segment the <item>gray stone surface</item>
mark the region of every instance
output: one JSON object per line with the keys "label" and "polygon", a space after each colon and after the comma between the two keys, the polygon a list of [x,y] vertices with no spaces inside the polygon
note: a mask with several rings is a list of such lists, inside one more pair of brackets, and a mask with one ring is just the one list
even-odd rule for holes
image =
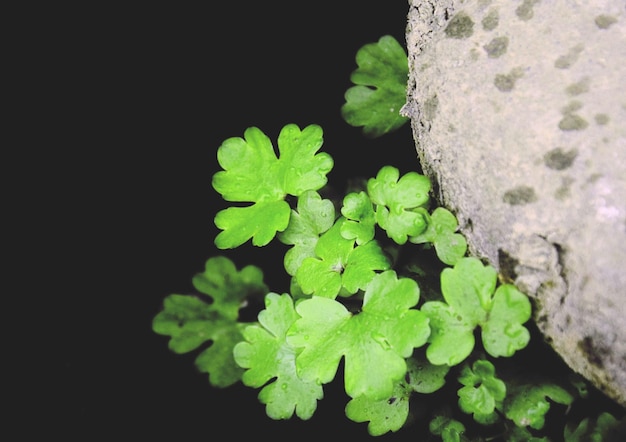
{"label": "gray stone surface", "polygon": [[407,101],[402,113],[410,117],[420,162],[433,181],[439,201],[456,213],[472,254],[488,260],[506,277],[535,300],[535,320],[546,338],[572,369],[579,373],[619,403],[626,406],[626,3],[622,0],[474,0],[409,0],[407,39],[410,73]]}

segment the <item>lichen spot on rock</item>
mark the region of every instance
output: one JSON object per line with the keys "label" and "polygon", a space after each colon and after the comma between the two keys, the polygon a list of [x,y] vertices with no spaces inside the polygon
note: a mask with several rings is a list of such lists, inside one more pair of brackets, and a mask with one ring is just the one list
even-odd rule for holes
{"label": "lichen spot on rock", "polygon": [[463,12],[459,12],[452,18],[445,29],[445,33],[448,38],[463,39],[470,37],[473,33],[473,29],[474,23],[470,16]]}
{"label": "lichen spot on rock", "polygon": [[590,81],[589,77],[584,77],[579,82],[573,83],[566,87],[565,91],[568,95],[573,96],[579,95],[585,93],[589,91],[589,87]]}
{"label": "lichen spot on rock", "polygon": [[570,49],[567,54],[563,55],[559,57],[555,60],[554,66],[559,69],[567,69],[573,65],[578,59],[580,54],[584,50],[584,45],[578,44]]}
{"label": "lichen spot on rock", "polygon": [[573,163],[578,154],[577,149],[571,149],[566,151],[559,147],[551,150],[544,155],[544,164],[549,168],[555,170],[563,170],[570,167]]}
{"label": "lichen spot on rock", "polygon": [[611,118],[607,115],[603,113],[597,113],[594,118],[597,125],[605,125],[609,123],[610,119]]}
{"label": "lichen spot on rock", "polygon": [[579,115],[571,113],[572,114],[566,114],[561,120],[558,124],[559,129],[566,131],[574,131],[583,130],[587,128],[589,124],[584,118]]}
{"label": "lichen spot on rock", "polygon": [[567,199],[571,196],[571,184],[574,183],[574,179],[570,177],[564,177],[559,188],[555,191],[554,195],[557,200],[563,201]]}
{"label": "lichen spot on rock", "polygon": [[537,197],[534,188],[528,186],[520,185],[505,192],[503,196],[503,201],[508,204],[513,205],[523,205],[531,203],[537,201]]}
{"label": "lichen spot on rock", "polygon": [[516,14],[520,20],[527,21],[531,19],[534,15],[533,6],[540,1],[538,0],[524,0],[521,5],[516,8]]}
{"label": "lichen spot on rock", "polygon": [[517,80],[523,76],[523,70],[520,68],[514,68],[507,74],[497,74],[494,78],[494,84],[497,89],[502,92],[510,92],[514,87]]}
{"label": "lichen spot on rock", "polygon": [[424,105],[423,110],[424,119],[429,122],[432,122],[437,112],[438,104],[439,106],[439,101],[437,95],[433,95],[425,101]]}
{"label": "lichen spot on rock", "polygon": [[613,24],[617,22],[617,18],[613,16],[609,15],[604,15],[604,14],[596,17],[594,21],[596,25],[599,29],[607,29]]}
{"label": "lichen spot on rock", "polygon": [[487,53],[489,58],[497,58],[506,53],[509,41],[508,37],[505,36],[501,37],[497,37],[491,40],[488,44],[483,46],[484,49]]}
{"label": "lichen spot on rock", "polygon": [[498,26],[499,22],[499,15],[498,10],[494,8],[489,11],[489,12],[481,21],[483,29],[486,31],[492,31]]}

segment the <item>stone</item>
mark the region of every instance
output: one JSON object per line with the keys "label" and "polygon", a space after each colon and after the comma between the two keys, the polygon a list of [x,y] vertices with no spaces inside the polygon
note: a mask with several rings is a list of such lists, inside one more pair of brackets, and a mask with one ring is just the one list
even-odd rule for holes
{"label": "stone", "polygon": [[547,341],[571,368],[621,405],[626,407],[626,4],[621,0],[516,0],[410,0],[406,38],[410,71],[406,103],[401,113],[410,118],[417,153],[425,173],[431,178],[437,200],[456,214],[472,254],[495,266],[504,279],[513,283],[533,299],[535,321]]}

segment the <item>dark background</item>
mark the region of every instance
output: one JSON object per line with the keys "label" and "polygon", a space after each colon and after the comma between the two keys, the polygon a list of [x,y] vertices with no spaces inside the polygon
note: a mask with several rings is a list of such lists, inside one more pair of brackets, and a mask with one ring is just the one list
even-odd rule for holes
{"label": "dark background", "polygon": [[[246,245],[234,251],[218,251],[212,243],[217,232],[212,219],[224,203],[211,186],[211,176],[219,169],[215,151],[226,138],[243,135],[246,128],[256,125],[274,141],[284,124],[319,124],[325,132],[323,149],[336,160],[328,181],[340,187],[349,176],[371,177],[385,164],[395,165],[402,173],[419,168],[408,123],[395,133],[370,141],[339,116],[358,48],[389,33],[403,45],[408,2],[383,0],[375,1],[318,1],[309,3],[233,2],[205,3],[206,7],[181,3],[64,11],[36,11],[36,19],[46,23],[48,12],[64,17],[31,41],[37,72],[30,72],[39,103],[35,110],[47,123],[29,130],[44,133],[48,142],[36,162],[47,178],[35,191],[44,198],[36,217],[44,232],[30,273],[39,275],[42,267],[55,270],[36,286],[45,301],[38,305],[51,324],[27,352],[36,355],[30,379],[45,386],[32,395],[23,395],[19,406],[32,424],[67,439],[94,440],[99,436],[183,441],[275,436],[285,439],[336,435],[367,440],[366,424],[351,423],[343,412],[348,399],[340,388],[330,385],[312,420],[271,421],[257,398],[258,391],[238,385],[222,390],[211,387],[205,374],[198,373],[193,364],[196,354],[176,355],[167,348],[168,337],[152,333],[151,323],[169,293],[194,293],[191,280],[208,258],[221,254],[231,257],[239,268],[252,263],[262,268],[273,292],[289,291],[281,260],[286,248],[273,246],[261,249]],[[400,432],[377,440],[420,439],[415,433]]]}

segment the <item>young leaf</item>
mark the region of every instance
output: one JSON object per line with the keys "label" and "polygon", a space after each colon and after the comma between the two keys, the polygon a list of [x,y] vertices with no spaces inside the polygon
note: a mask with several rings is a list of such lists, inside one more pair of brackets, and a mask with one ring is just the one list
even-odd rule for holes
{"label": "young leaf", "polygon": [[230,207],[219,212],[215,218],[215,225],[222,230],[215,239],[216,246],[221,249],[234,248],[252,238],[253,245],[262,246],[270,242],[279,231],[284,231],[288,224],[290,215],[290,205],[283,199],[288,195],[299,196],[307,190],[318,190],[327,183],[326,175],[333,168],[333,159],[326,153],[317,153],[323,142],[322,129],[316,125],[309,125],[302,130],[294,124],[287,124],[281,131],[278,138],[278,147],[281,158],[277,158],[271,141],[259,128],[251,127],[244,132],[244,138],[235,137],[225,140],[217,151],[218,161],[223,170],[215,173],[212,182],[213,187],[226,201],[254,203],[246,207]]}
{"label": "young leaf", "polygon": [[467,248],[467,243],[465,237],[461,234],[456,232],[458,228],[458,223],[455,216],[448,210],[442,207],[438,207],[429,215],[424,213],[427,224],[426,230],[420,234],[409,238],[409,241],[416,244],[427,243],[432,243],[439,258],[442,262],[449,265],[453,265],[466,254]]}
{"label": "young leaf", "polygon": [[184,295],[173,294],[165,297],[163,310],[154,317],[152,325],[153,331],[158,334],[171,336],[168,346],[173,352],[181,354],[194,350],[204,343],[212,341],[211,345],[198,356],[195,362],[200,370],[209,374],[209,380],[212,385],[218,387],[227,387],[240,380],[243,372],[234,361],[232,354],[232,350],[235,344],[241,340],[240,324],[234,320],[222,318],[218,312],[209,305],[196,297]]}
{"label": "young leaf", "polygon": [[222,256],[218,256],[207,259],[204,272],[194,275],[192,282],[196,290],[212,298],[211,310],[217,312],[224,318],[236,320],[240,309],[245,299],[256,295],[264,296],[269,290],[263,279],[264,275],[261,269],[252,265],[245,266],[239,272],[232,260]]}
{"label": "young leaf", "polygon": [[315,191],[310,190],[303,193],[298,199],[297,208],[291,211],[291,216],[289,224],[285,231],[278,234],[278,238],[282,243],[295,246],[285,253],[284,263],[286,271],[290,275],[294,277],[304,258],[316,256],[314,250],[320,235],[331,228],[335,220],[335,210],[332,201],[323,198]]}
{"label": "young leaf", "polygon": [[527,296],[522,293],[514,286],[510,284],[504,284],[498,287],[493,297],[493,303],[488,319],[481,324],[482,330],[482,341],[486,351],[491,355],[495,357],[503,356],[508,357],[526,346],[530,339],[530,334],[527,328],[522,325],[531,318],[531,306]]}
{"label": "young leaf", "polygon": [[490,416],[494,414],[497,405],[501,404],[506,395],[506,387],[503,381],[497,378],[495,372],[495,368],[492,363],[486,360],[476,360],[471,368],[468,364],[464,366],[458,379],[464,386],[458,390],[459,406],[463,412],[474,415],[475,420],[481,423],[491,422]]}
{"label": "young leaf", "polygon": [[235,346],[233,352],[236,363],[246,370],[243,374],[242,381],[245,385],[256,388],[263,386],[259,394],[259,400],[266,405],[266,414],[273,419],[290,419],[295,412],[300,419],[307,420],[313,415],[317,405],[317,401],[323,397],[322,387],[315,382],[302,380],[296,373],[295,354],[294,348],[286,342],[286,332],[298,317],[295,311],[292,298],[286,294],[268,293],[265,299],[266,308],[259,313],[259,325],[248,325],[243,332],[245,340]]}
{"label": "young leaf", "polygon": [[409,387],[416,392],[424,394],[429,394],[435,392],[445,385],[445,377],[451,368],[447,365],[432,365],[423,354],[410,356],[407,360],[407,374]]}
{"label": "young leaf", "polygon": [[426,222],[422,213],[416,209],[424,205],[429,201],[430,181],[427,177],[416,172],[408,172],[399,179],[399,170],[392,166],[384,166],[379,171],[376,177],[368,180],[367,190],[372,202],[376,205],[376,220],[381,228],[385,230],[388,236],[401,245],[407,242],[407,236],[416,236],[422,233],[426,227]]}
{"label": "young leaf", "polygon": [[396,130],[409,120],[405,117],[400,115],[399,111],[406,101],[406,87],[408,76],[408,62],[406,52],[396,39],[389,35],[381,37],[376,43],[366,44],[357,51],[356,60],[358,67],[351,75],[350,79],[355,85],[347,90],[345,94],[345,102],[341,109],[342,116],[347,123],[356,127],[363,127],[363,133],[368,137],[377,137]]}
{"label": "young leaf", "polygon": [[429,423],[429,431],[434,435],[440,436],[443,442],[460,442],[465,440],[462,435],[465,431],[465,426],[460,422],[454,419],[444,416],[437,416]]}
{"label": "young leaf", "polygon": [[494,357],[505,356],[512,356],[514,352],[526,346],[530,336],[528,330],[522,325],[531,317],[531,305],[527,297],[511,285],[502,285],[496,290],[497,273],[493,267],[484,265],[475,257],[464,257],[458,261],[454,267],[444,269],[441,274],[441,291],[446,302],[430,301],[424,303],[421,310],[428,315],[431,321],[432,334],[429,339],[430,345],[427,350],[428,359],[434,364],[438,365],[442,364],[455,365],[464,360],[470,353],[474,346],[473,330],[480,325],[482,329],[482,340],[485,350]]}
{"label": "young leaf", "polygon": [[607,412],[601,412],[596,418],[590,417],[585,418],[575,426],[569,423],[565,426],[564,433],[564,439],[569,442],[594,442],[615,441],[619,440],[618,437],[623,437],[623,435],[616,434],[612,434],[618,426],[619,422],[614,416]]}
{"label": "young leaf", "polygon": [[354,247],[355,241],[344,238],[341,234],[342,228],[345,218],[340,217],[331,228],[320,237],[315,247],[315,257],[305,257],[295,275],[297,281],[304,293],[334,299],[344,287],[348,295],[354,294],[360,289],[364,290],[367,285],[376,274],[376,271],[389,270],[390,264],[388,259],[376,241],[371,241],[361,246]]}
{"label": "young leaf", "polygon": [[530,384],[522,384],[511,387],[508,395],[503,404],[503,410],[507,418],[511,419],[517,426],[524,427],[530,427],[536,430],[542,429],[545,423],[545,417],[550,408],[550,403],[547,399],[549,398],[553,402],[565,405],[570,405],[573,400],[573,396],[565,389],[553,383],[543,382]]}
{"label": "young leaf", "polygon": [[153,331],[158,334],[171,336],[168,347],[176,353],[186,353],[194,350],[206,342],[211,342],[210,346],[197,356],[195,363],[200,371],[208,373],[210,384],[219,387],[226,387],[240,380],[243,370],[235,363],[232,352],[236,343],[242,340],[241,330],[242,324],[237,322],[239,309],[246,298],[268,292],[261,270],[254,266],[247,266],[238,272],[232,261],[225,257],[214,257],[207,260],[204,272],[195,275],[192,281],[198,291],[212,298],[212,304],[193,296],[174,294],[165,297],[163,310],[156,315],[152,323]]}
{"label": "young leaf", "polygon": [[364,395],[351,399],[346,406],[345,411],[348,418],[355,422],[368,422],[368,433],[373,436],[380,436],[390,431],[395,432],[403,426],[407,419],[409,412],[409,400],[411,391],[406,387],[405,383],[402,381],[397,384],[391,397],[384,399],[376,400]]}
{"label": "young leaf", "polygon": [[324,383],[330,382],[334,378],[341,358],[345,357],[345,390],[353,399],[363,394],[374,400],[388,399],[393,394],[394,386],[406,373],[406,358],[410,356],[415,348],[425,343],[429,333],[428,321],[423,313],[411,307],[417,304],[419,297],[419,289],[415,281],[407,278],[398,278],[393,270],[388,270],[375,276],[369,284],[365,293],[362,310],[359,314],[353,315],[340,303],[334,300],[317,296],[301,301],[295,308],[300,317],[288,332],[288,342],[301,351],[296,360],[299,375],[304,379]]}
{"label": "young leaf", "polygon": [[344,197],[341,213],[346,219],[342,226],[341,231],[342,236],[347,239],[354,239],[358,245],[366,243],[374,238],[376,221],[372,203],[365,191],[351,192]]}

